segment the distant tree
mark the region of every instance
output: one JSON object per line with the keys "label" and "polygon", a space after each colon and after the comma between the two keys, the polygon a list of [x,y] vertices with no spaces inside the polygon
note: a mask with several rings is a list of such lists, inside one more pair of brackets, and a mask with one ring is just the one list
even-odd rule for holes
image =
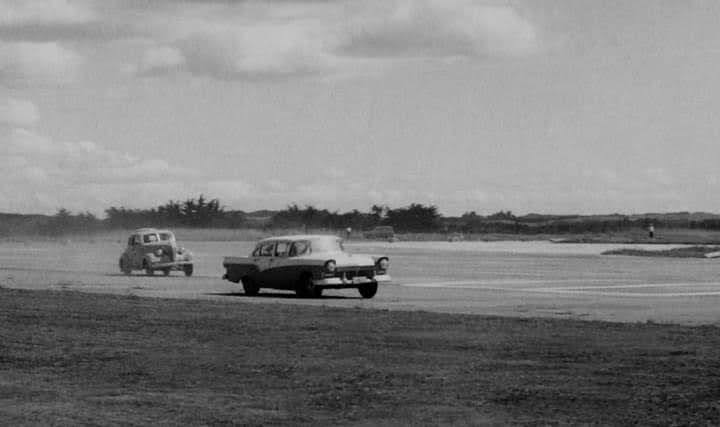
{"label": "distant tree", "polygon": [[417,204],[413,203],[407,207],[388,210],[386,222],[398,231],[418,232],[431,231],[435,231],[439,229],[441,225],[440,220],[440,216],[436,206],[425,206],[421,204]]}

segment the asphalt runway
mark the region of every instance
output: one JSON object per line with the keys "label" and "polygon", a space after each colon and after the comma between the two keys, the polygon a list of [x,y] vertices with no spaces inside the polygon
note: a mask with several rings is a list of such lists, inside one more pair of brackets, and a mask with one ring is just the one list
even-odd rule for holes
{"label": "asphalt runway", "polygon": [[526,317],[546,317],[633,322],[651,321],[690,324],[720,324],[720,259],[694,259],[603,256],[601,252],[622,245],[572,244],[555,244],[548,242],[353,242],[347,244],[348,251],[358,253],[383,253],[390,256],[393,284],[382,287],[374,299],[363,300],[355,290],[328,290],[321,299],[299,299],[292,293],[264,289],[258,297],[245,297],[239,285],[222,280],[222,256],[246,256],[254,242],[184,242],[185,246],[195,254],[195,274],[189,278],[176,271],[169,277],[158,276],[148,277],[138,272],[128,277],[119,272],[117,261],[123,249],[122,242],[66,242],[61,243],[16,242],[0,243],[0,286],[10,288],[71,290],[169,298],[183,298],[234,301],[241,303],[273,303],[375,308],[393,310],[414,310]]}

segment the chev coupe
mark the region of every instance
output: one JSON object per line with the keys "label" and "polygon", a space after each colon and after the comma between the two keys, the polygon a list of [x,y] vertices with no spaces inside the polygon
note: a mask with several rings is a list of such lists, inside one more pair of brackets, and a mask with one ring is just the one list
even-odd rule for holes
{"label": "chev coupe", "polygon": [[155,271],[161,271],[166,276],[170,274],[171,270],[182,270],[186,276],[191,276],[193,272],[192,254],[177,244],[174,234],[170,231],[151,228],[142,228],[134,231],[127,241],[127,246],[119,260],[119,267],[122,273],[129,275],[135,270],[144,270],[147,275],[153,275]]}
{"label": "chev coupe", "polygon": [[295,235],[267,238],[258,242],[249,257],[225,257],[222,264],[226,272],[222,278],[235,283],[241,282],[245,293],[249,295],[257,295],[261,288],[294,290],[299,297],[320,297],[324,289],[333,289],[356,288],[363,298],[372,298],[376,294],[379,284],[388,283],[391,279],[388,273],[389,261],[388,256],[374,256],[348,253],[344,250],[341,238],[331,235]]}

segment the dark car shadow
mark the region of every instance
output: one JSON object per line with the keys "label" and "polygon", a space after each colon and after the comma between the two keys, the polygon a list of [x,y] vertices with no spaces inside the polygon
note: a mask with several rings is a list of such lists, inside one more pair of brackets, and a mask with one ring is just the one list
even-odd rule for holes
{"label": "dark car shadow", "polygon": [[361,297],[349,297],[338,295],[324,295],[317,298],[310,298],[300,297],[293,293],[262,292],[257,295],[251,296],[241,292],[220,292],[216,293],[209,293],[205,295],[224,296],[232,297],[253,298],[293,299],[312,300],[331,300],[335,299],[344,300],[361,299]]}

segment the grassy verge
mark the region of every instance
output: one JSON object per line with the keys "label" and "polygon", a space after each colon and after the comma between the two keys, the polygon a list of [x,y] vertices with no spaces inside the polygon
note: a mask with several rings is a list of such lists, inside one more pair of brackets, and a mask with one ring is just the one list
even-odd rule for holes
{"label": "grassy verge", "polygon": [[720,247],[716,246],[692,246],[688,247],[675,248],[664,250],[651,250],[631,248],[623,248],[606,251],[601,254],[606,255],[626,255],[635,256],[658,257],[691,258],[705,258],[706,253],[710,253],[720,251]]}
{"label": "grassy verge", "polygon": [[0,289],[0,418],[8,424],[223,424],[333,425],[353,423],[376,424],[583,424],[714,424],[720,417],[720,329],[715,327],[688,327],[651,324],[620,324],[537,319],[522,319],[280,305],[167,300],[60,292]]}

